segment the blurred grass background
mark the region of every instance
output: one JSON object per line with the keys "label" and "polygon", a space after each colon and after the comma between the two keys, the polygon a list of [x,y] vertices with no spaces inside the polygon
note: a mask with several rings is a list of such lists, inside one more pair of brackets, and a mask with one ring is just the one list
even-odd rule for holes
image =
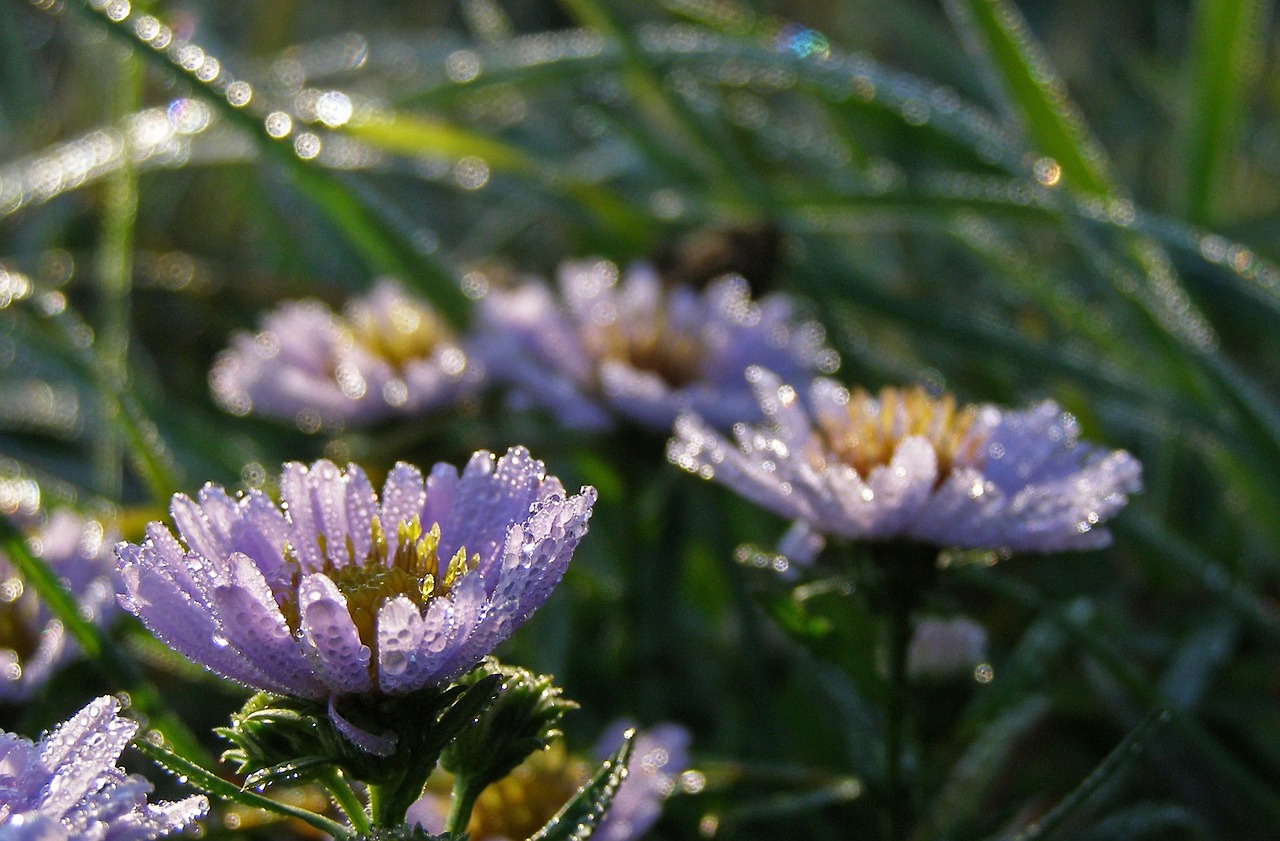
{"label": "blurred grass background", "polygon": [[[205,380],[214,354],[276,301],[307,295],[335,303],[393,273],[464,325],[472,291],[582,255],[656,260],[695,282],[727,269],[809,300],[844,360],[841,379],[869,386],[920,380],[968,399],[1016,404],[1052,396],[1077,416],[1089,438],[1130,449],[1144,462],[1146,490],[1115,523],[1116,547],[1096,554],[1011,559],[946,575],[935,609],[972,615],[989,630],[994,681],[919,688],[921,838],[985,838],[1053,808],[1154,708],[1174,713],[1145,737],[1142,755],[1110,768],[1053,829],[1066,838],[1269,838],[1280,823],[1280,366],[1280,215],[1280,90],[1273,4],[1248,0],[799,2],[462,0],[450,3],[176,2],[34,5],[4,0],[0,15],[0,469],[37,480],[53,504],[112,506],[129,537],[162,512],[169,494],[206,482],[260,486],[286,459],[357,459],[377,472],[398,460],[459,462],[475,448],[525,443],[569,484],[592,482],[602,491],[597,518],[563,591],[504,652],[515,663],[554,672],[582,707],[569,729],[581,745],[617,714],[690,724],[708,788],[671,800],[660,837],[881,838],[873,807],[850,781],[877,775],[875,629],[837,580],[794,590],[733,560],[739,543],[772,544],[784,525],[664,464],[662,439],[632,431],[593,438],[565,437],[542,419],[507,415],[489,398],[424,424],[318,435],[220,413]],[[235,700],[124,627],[115,640],[196,733],[222,722]],[[91,688],[130,685],[81,665],[46,690],[47,704],[12,712],[6,726],[42,727],[78,707]],[[137,22],[148,13],[169,29],[169,40]]]}

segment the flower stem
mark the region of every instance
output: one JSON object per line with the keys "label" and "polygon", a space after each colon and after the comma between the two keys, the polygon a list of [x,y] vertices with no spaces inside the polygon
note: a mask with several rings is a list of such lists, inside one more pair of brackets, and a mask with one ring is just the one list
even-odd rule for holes
{"label": "flower stem", "polygon": [[906,673],[907,652],[910,635],[910,621],[911,603],[906,599],[895,599],[890,609],[888,629],[887,694],[885,741],[885,789],[890,838],[899,841],[907,837],[911,820],[911,792],[904,775],[903,760],[907,712]]}
{"label": "flower stem", "polygon": [[333,768],[322,781],[337,805],[358,832],[363,836],[369,835],[372,830],[372,826],[369,815],[350,784],[340,770]]}
{"label": "flower stem", "polygon": [[447,818],[445,829],[445,833],[462,833],[469,822],[476,800],[485,787],[476,785],[474,778],[464,775],[460,775],[455,778],[450,812]]}
{"label": "flower stem", "polygon": [[903,841],[910,836],[914,819],[913,792],[907,769],[910,701],[907,690],[907,665],[912,613],[922,602],[936,574],[936,549],[913,543],[895,542],[875,545],[872,556],[880,575],[880,609],[885,620],[885,763],[882,797],[887,836],[894,841]]}

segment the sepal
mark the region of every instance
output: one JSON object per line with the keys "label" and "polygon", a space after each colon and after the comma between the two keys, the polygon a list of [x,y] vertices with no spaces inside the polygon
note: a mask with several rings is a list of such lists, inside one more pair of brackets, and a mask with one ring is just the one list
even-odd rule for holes
{"label": "sepal", "polygon": [[505,666],[492,658],[487,658],[482,664],[458,682],[465,684],[496,678],[501,681],[499,691],[493,703],[472,726],[462,731],[441,756],[443,766],[457,777],[467,779],[467,785],[477,792],[506,776],[530,755],[547,747],[553,739],[561,735],[557,726],[565,713],[578,707],[576,703],[563,697],[562,690],[553,684],[551,676],[535,674],[525,669]]}

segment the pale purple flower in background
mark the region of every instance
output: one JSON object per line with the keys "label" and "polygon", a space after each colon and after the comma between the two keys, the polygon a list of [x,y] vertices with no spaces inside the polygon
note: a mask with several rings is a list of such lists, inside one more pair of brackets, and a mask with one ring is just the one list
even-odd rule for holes
{"label": "pale purple flower in background", "polygon": [[197,795],[175,802],[147,803],[152,784],[139,775],[127,775],[115,762],[138,729],[138,723],[118,716],[119,706],[115,699],[106,695],[95,700],[36,744],[17,735],[0,731],[0,841],[147,841],[183,828],[205,814],[209,806],[205,797]]}
{"label": "pale purple flower in background", "polygon": [[1141,486],[1141,465],[1125,451],[1110,451],[1079,441],[1076,421],[1050,400],[1017,412],[990,405],[957,407],[952,397],[932,398],[921,389],[883,389],[877,398],[821,377],[812,383],[807,401],[771,372],[756,368],[748,373],[767,421],[760,425],[736,424],[732,444],[694,413],[681,415],[667,449],[670,461],[691,472],[720,481],[752,501],[825,534],[864,540],[902,539],[948,547],[1043,551],[1086,549],[1108,544],[1111,534],[1100,525],[1118,512]]}
{"label": "pale purple flower in background", "polygon": [[516,402],[546,409],[568,427],[592,430],[610,428],[619,415],[650,428],[668,429],[679,411],[694,410],[718,427],[758,416],[758,409],[742,377],[749,365],[765,365],[798,382],[837,368],[838,358],[824,343],[824,331],[816,322],[798,320],[790,300],[778,294],[753,302],[745,279],[729,275],[712,282],[703,292],[687,286],[666,287],[651,266],[639,265],[622,272],[606,260],[563,263],[558,274],[560,299],[541,283],[532,280],[512,290],[489,291],[479,310],[476,346],[492,378],[511,384]]}
{"label": "pale purple flower in background", "polygon": [[914,679],[944,679],[972,673],[974,669],[984,662],[986,655],[987,632],[981,625],[968,617],[958,616],[953,618],[925,617],[917,622],[907,650],[907,674]]}
{"label": "pale purple flower in background", "polygon": [[[98,521],[62,508],[46,515],[38,509],[39,490],[31,483],[36,504],[29,507],[8,506],[0,498],[0,511],[27,535],[28,550],[45,562],[69,592],[84,619],[101,624],[109,621],[116,611],[115,563],[110,549],[115,541]],[[78,653],[78,646],[55,616],[4,555],[0,553],[0,702],[25,702],[49,679],[55,670]]]}
{"label": "pale purple flower in background", "polygon": [[[639,732],[628,765],[628,775],[619,788],[604,818],[591,837],[596,841],[632,841],[644,835],[660,817],[663,802],[677,790],[681,774],[689,767],[689,730],[677,724],[663,723]],[[617,748],[628,725],[614,724],[597,745],[594,752],[599,760],[605,758]]]}
{"label": "pale purple flower in background", "polygon": [[234,334],[230,347],[219,355],[210,374],[210,384],[219,406],[236,415],[255,413],[295,423],[305,431],[377,422],[394,416],[414,416],[447,406],[477,387],[483,375],[442,319],[423,301],[410,295],[396,282],[383,279],[368,295],[351,300],[341,317],[316,300],[285,302],[262,318],[260,332]]}
{"label": "pale purple flower in background", "polygon": [[343,695],[405,693],[454,679],[477,664],[544,603],[561,578],[590,516],[596,493],[589,486],[573,497],[523,447],[516,447],[500,458],[477,451],[461,474],[448,464],[437,464],[425,479],[414,466],[400,463],[388,474],[380,500],[361,468],[351,464],[344,472],[328,461],[284,466],[279,507],[258,490],[234,499],[220,487],[207,484],[195,500],[176,494],[170,509],[182,543],[161,523],[150,523],[144,543],[117,546],[126,593],[120,602],[171,648],[224,677],[276,694],[329,702],[330,718],[348,737],[373,753],[388,752],[393,746],[356,730],[337,713],[336,699]]}
{"label": "pale purple flower in background", "polygon": [[[535,753],[509,775],[486,788],[477,801],[468,828],[473,841],[523,841],[545,825],[588,779],[596,767],[582,758],[569,755],[561,742],[554,742],[549,749]],[[638,732],[627,772],[605,816],[591,836],[594,841],[634,841],[644,835],[659,818],[664,800],[677,790],[681,774],[689,767],[689,731],[678,724],[666,723]],[[405,821],[435,834],[443,831],[451,802],[445,780],[432,780],[424,794],[410,807]],[[619,722],[609,726],[593,752],[597,761],[604,759],[617,748],[628,725]]]}

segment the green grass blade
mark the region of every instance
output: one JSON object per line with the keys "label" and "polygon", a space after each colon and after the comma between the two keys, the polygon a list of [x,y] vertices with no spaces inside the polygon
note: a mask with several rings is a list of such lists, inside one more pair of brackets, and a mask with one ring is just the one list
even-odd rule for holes
{"label": "green grass blade", "polygon": [[1125,737],[1077,787],[1053,809],[1027,829],[1016,836],[1017,841],[1038,841],[1052,837],[1062,825],[1136,756],[1150,739],[1158,727],[1170,719],[1167,712],[1158,710],[1147,715],[1141,723]]}
{"label": "green grass blade", "polygon": [[1266,0],[1200,0],[1195,5],[1191,52],[1181,140],[1184,161],[1181,176],[1180,209],[1190,220],[1204,224],[1215,220],[1230,173],[1230,163],[1237,153],[1245,100],[1262,65],[1262,56],[1271,31],[1263,23],[1271,3]]}
{"label": "green grass blade", "polygon": [[559,173],[548,162],[537,159],[520,147],[440,119],[399,113],[388,119],[365,122],[347,127],[346,133],[370,145],[393,153],[414,156],[441,156],[455,158],[473,155],[482,158],[494,171],[509,173],[531,184],[534,188],[558,201],[568,212],[586,216],[598,233],[619,241],[624,250],[637,251],[650,243],[657,229],[651,218],[637,210],[606,187]]}
{"label": "green grass blade", "polygon": [[620,23],[602,0],[561,0],[561,4],[582,24],[619,45],[623,61],[624,77],[638,104],[668,145],[673,138],[684,148],[684,155],[701,159],[705,168],[715,174],[718,192],[746,199],[760,210],[767,211],[773,202],[764,181],[756,176],[756,168],[748,163],[732,137],[722,132],[715,132],[701,121],[686,102],[670,91],[658,74],[652,61],[630,28]]}
{"label": "green grass blade", "polygon": [[1079,110],[1070,99],[1065,84],[1015,6],[1007,0],[946,0],[945,6],[968,49],[983,62],[996,88],[996,96],[1008,114],[1019,121],[1033,147],[1042,154],[1052,158],[1061,168],[1062,183],[1073,190],[1089,194],[1111,194],[1113,190],[1105,153],[1091,135]]}
{"label": "green grass blade", "polygon": [[70,594],[59,582],[57,577],[44,561],[29,551],[22,535],[6,517],[0,516],[0,543],[5,555],[25,580],[36,592],[88,656],[95,659],[105,649],[100,633],[95,626],[80,616],[78,607]]}
{"label": "green grass blade", "polygon": [[[96,352],[102,369],[100,377],[112,395],[121,391],[128,377],[130,294],[132,284],[134,229],[139,202],[137,178],[126,134],[119,167],[107,179],[103,208],[103,224],[96,258],[97,282],[99,297],[99,322],[95,340]],[[109,397],[102,401],[106,423],[101,424],[95,443],[94,466],[99,493],[108,498],[119,499],[123,483],[119,425],[110,422],[114,401]],[[116,64],[116,71],[108,81],[110,122],[118,122],[138,110],[142,91],[142,66],[138,57],[131,52],[124,54]]]}
{"label": "green grass blade", "polygon": [[590,836],[603,819],[621,784],[627,775],[627,766],[634,746],[635,730],[629,730],[624,734],[622,744],[600,767],[590,779],[529,841],[569,841]]}
{"label": "green grass blade", "polygon": [[117,21],[84,0],[68,4],[76,12],[170,75],[181,79],[231,124],[248,133],[262,154],[286,170],[299,192],[322,210],[375,271],[394,275],[426,297],[454,326],[464,326],[471,303],[462,292],[453,269],[412,242],[382,208],[365,200],[341,178],[301,158],[295,151],[291,136],[271,137],[252,103],[240,108],[228,101],[227,90],[234,80],[221,64],[213,81],[205,81],[196,75],[213,57],[204,52],[205,61],[193,71],[182,64],[182,55],[190,56],[191,41],[176,49],[174,39],[142,38],[134,15]]}
{"label": "green grass blade", "polygon": [[155,744],[144,738],[139,738],[132,743],[140,752],[159,765],[195,787],[215,797],[299,820],[341,841],[353,841],[357,836],[351,829],[313,812],[270,799],[253,791],[244,790],[214,773],[160,745]]}

